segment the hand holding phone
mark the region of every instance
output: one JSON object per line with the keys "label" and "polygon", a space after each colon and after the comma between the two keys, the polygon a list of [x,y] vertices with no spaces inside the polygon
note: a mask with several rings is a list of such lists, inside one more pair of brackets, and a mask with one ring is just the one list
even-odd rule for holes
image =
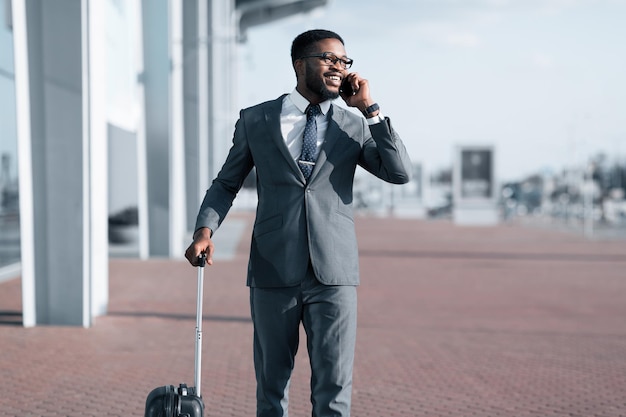
{"label": "hand holding phone", "polygon": [[358,73],[354,72],[352,73],[347,73],[342,80],[339,90],[339,92],[342,98],[348,106],[357,108],[363,113],[367,107],[375,102],[370,95],[369,82],[365,79],[360,77]]}
{"label": "hand holding phone", "polygon": [[350,81],[348,77],[345,77],[342,81],[339,92],[347,96],[351,96],[355,94],[355,92]]}

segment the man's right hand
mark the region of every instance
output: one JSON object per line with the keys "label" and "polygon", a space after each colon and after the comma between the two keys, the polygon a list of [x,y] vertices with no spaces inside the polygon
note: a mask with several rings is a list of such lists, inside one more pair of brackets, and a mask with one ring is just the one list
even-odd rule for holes
{"label": "man's right hand", "polygon": [[210,236],[211,236],[211,229],[204,227],[206,228],[201,228],[196,231],[193,236],[193,241],[187,249],[185,253],[185,256],[192,266],[199,266],[199,259],[202,253],[206,253],[206,265],[213,265],[212,256],[214,252],[214,246]]}

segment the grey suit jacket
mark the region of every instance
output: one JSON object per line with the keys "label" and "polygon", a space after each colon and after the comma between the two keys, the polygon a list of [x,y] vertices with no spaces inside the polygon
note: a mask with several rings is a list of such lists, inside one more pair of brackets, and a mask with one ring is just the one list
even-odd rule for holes
{"label": "grey suit jacket", "polygon": [[238,191],[252,168],[256,167],[258,203],[251,244],[247,284],[256,287],[283,287],[298,285],[304,277],[310,260],[318,281],[328,285],[359,285],[358,252],[353,216],[353,181],[357,165],[389,183],[407,183],[410,177],[411,163],[403,143],[392,128],[389,119],[369,127],[364,118],[336,105],[331,106],[326,136],[308,184],[287,148],[280,130],[280,115],[284,95],[276,99],[242,110],[236,124],[232,146],[221,170],[206,193],[197,217],[196,228],[207,227],[215,232],[227,214]]}

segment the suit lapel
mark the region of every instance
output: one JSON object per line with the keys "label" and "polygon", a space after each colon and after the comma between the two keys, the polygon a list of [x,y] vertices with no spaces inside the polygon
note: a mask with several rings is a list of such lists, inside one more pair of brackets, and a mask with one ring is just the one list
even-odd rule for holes
{"label": "suit lapel", "polygon": [[316,164],[309,181],[313,180],[325,162],[327,161],[328,155],[337,142],[338,137],[339,138],[341,129],[340,128],[343,122],[343,113],[334,111],[334,105],[331,105],[329,112],[329,116],[328,125],[323,143],[321,147],[320,152],[316,161]]}
{"label": "suit lapel", "polygon": [[300,169],[291,156],[282,135],[280,123],[280,115],[282,108],[282,104],[283,100],[286,95],[282,95],[282,96],[270,103],[270,105],[265,107],[264,110],[265,120],[272,139],[284,158],[285,158],[292,169],[304,182],[304,177]]}
{"label": "suit lapel", "polygon": [[[280,115],[282,108],[282,104],[285,94],[277,99],[269,103],[269,105],[264,107],[264,115],[267,127],[271,137],[281,154],[287,161],[290,167],[303,182],[306,182],[301,170],[291,156],[283,138],[280,125]],[[344,114],[340,111],[335,111],[335,106],[331,105],[329,112],[329,119],[324,142],[321,147],[316,163],[315,167],[308,182],[313,180],[325,162],[327,161],[328,155],[332,150],[341,134],[341,127],[344,121]]]}

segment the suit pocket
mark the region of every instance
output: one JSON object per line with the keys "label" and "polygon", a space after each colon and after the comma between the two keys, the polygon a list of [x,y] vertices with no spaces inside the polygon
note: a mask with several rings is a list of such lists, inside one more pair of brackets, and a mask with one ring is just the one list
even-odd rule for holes
{"label": "suit pocket", "polygon": [[346,218],[352,222],[354,222],[352,205],[350,204],[348,205],[340,203],[337,208],[336,212],[343,217]]}
{"label": "suit pocket", "polygon": [[270,232],[280,229],[282,227],[283,221],[282,215],[278,215],[271,217],[260,222],[255,225],[253,234],[256,238]]}

